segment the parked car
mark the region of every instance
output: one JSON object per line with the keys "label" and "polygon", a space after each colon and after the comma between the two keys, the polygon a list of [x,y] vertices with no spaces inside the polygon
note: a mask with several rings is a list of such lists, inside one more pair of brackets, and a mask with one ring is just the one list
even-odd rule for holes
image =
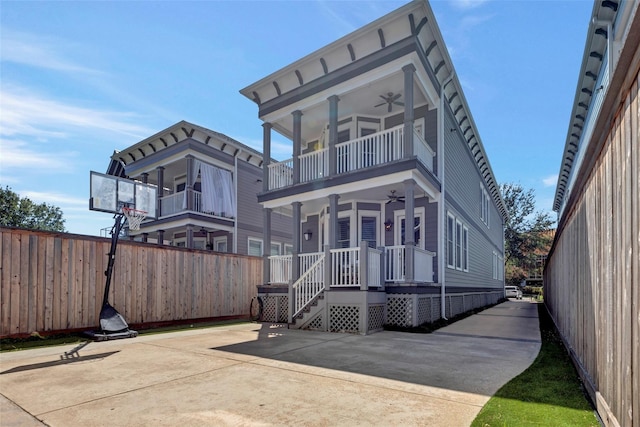
{"label": "parked car", "polygon": [[505,297],[507,298],[511,298],[522,299],[522,291],[516,286],[505,286]]}

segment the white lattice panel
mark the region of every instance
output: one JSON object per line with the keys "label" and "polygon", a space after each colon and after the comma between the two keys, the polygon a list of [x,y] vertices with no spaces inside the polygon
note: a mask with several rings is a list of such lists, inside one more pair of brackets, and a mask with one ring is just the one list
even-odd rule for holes
{"label": "white lattice panel", "polygon": [[278,322],[287,322],[288,320],[288,296],[279,296],[278,299]]}
{"label": "white lattice panel", "polygon": [[431,297],[422,297],[418,299],[418,326],[432,321],[432,304]]}
{"label": "white lattice panel", "polygon": [[370,305],[368,308],[368,332],[371,331],[382,330],[384,323],[384,305]]}
{"label": "white lattice panel", "polygon": [[441,297],[433,297],[432,300],[432,322],[441,318]]}
{"label": "white lattice panel", "polygon": [[318,314],[304,329],[313,330],[322,330],[323,326],[323,321],[322,314]]}
{"label": "white lattice panel", "polygon": [[464,312],[463,300],[463,296],[459,295],[460,296],[452,296],[451,299],[451,312],[452,316],[455,316]]}
{"label": "white lattice panel", "polygon": [[407,327],[412,326],[413,306],[411,296],[394,295],[394,296],[387,296],[387,323],[392,325],[403,326]]}
{"label": "white lattice panel", "polygon": [[267,322],[277,322],[276,315],[276,297],[270,296],[262,296],[263,305],[263,309],[262,316],[261,320]]}
{"label": "white lattice panel", "polygon": [[359,327],[360,321],[359,323],[360,310],[358,306],[331,305],[329,311],[329,330],[332,332],[349,332],[356,333],[360,332]]}

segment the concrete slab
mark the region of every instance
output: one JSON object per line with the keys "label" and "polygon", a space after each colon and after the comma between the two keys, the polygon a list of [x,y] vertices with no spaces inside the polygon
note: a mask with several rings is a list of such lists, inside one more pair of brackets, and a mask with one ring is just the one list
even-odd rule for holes
{"label": "concrete slab", "polygon": [[142,335],[137,338],[90,344],[79,351],[80,358],[61,361],[60,356],[74,346],[51,347],[1,354],[0,362],[0,425],[38,425],[40,421],[50,426],[211,425],[402,425],[465,426],[470,424],[486,401],[505,383],[528,367],[538,354],[540,343],[536,305],[520,301],[510,301],[458,322],[431,334],[414,334],[386,331],[367,336],[290,330],[280,325],[240,324],[154,335]]}

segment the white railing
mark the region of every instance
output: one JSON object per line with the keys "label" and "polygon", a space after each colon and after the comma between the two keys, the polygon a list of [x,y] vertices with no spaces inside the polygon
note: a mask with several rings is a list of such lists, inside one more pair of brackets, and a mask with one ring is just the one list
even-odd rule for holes
{"label": "white railing", "polygon": [[429,251],[416,247],[414,250],[414,278],[416,282],[420,282],[433,283],[433,258],[435,257],[436,253]]}
{"label": "white railing", "polygon": [[405,273],[405,246],[389,246],[385,248],[385,282],[404,282]]}
{"label": "white railing", "polygon": [[[186,198],[187,192],[183,191],[161,197],[161,215],[164,217],[188,211]],[[220,213],[205,211],[203,207],[202,197],[202,193],[198,191],[192,191],[193,195],[193,207],[189,211],[207,214],[215,216],[226,217]]]}
{"label": "white railing", "polygon": [[324,291],[324,254],[321,254],[321,256],[317,258],[292,286],[294,303],[293,317],[297,316],[308,304],[322,292]]}
{"label": "white railing", "polygon": [[315,252],[313,253],[303,253],[298,255],[299,260],[300,272],[303,273],[310,269],[313,264],[319,259],[324,257],[324,252]]}
{"label": "white railing", "polygon": [[[385,247],[385,281],[390,282],[405,282],[406,251],[405,246],[400,246],[395,246]],[[429,283],[433,282],[433,259],[437,254],[414,246],[414,281],[419,282]]]}
{"label": "white railing", "polygon": [[384,164],[392,161],[401,159],[403,156],[403,124],[393,128],[338,144],[336,145],[337,167],[337,173],[340,174]]}
{"label": "white railing", "polygon": [[300,164],[300,182],[307,182],[323,178],[328,176],[329,170],[328,147],[320,150],[304,154],[299,156]]}
{"label": "white railing", "polygon": [[421,162],[426,166],[429,171],[433,172],[433,164],[435,153],[419,133],[414,129],[414,153]]}
{"label": "white railing", "polygon": [[332,287],[349,286],[359,286],[360,284],[359,276],[360,254],[360,247],[355,248],[333,249],[330,250],[332,271],[331,284]]}
{"label": "white railing", "polygon": [[288,284],[292,276],[292,255],[279,255],[275,256],[269,256],[270,270],[270,278],[269,283],[274,284]]}
{"label": "white railing", "polygon": [[367,264],[368,268],[367,279],[367,285],[370,287],[378,287],[382,286],[381,279],[381,259],[382,251],[377,249],[368,248],[367,253]]}
{"label": "white railing", "polygon": [[282,162],[274,163],[269,164],[269,189],[271,190],[285,187],[293,185],[293,159],[289,159]]}

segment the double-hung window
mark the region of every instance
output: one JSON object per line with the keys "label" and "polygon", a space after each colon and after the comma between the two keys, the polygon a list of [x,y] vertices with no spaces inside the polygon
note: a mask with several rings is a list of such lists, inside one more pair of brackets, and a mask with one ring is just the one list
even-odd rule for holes
{"label": "double-hung window", "polygon": [[488,193],[482,184],[480,186],[480,217],[483,223],[489,227],[490,221],[490,212],[491,200]]}
{"label": "double-hung window", "polygon": [[452,214],[448,212],[447,217],[447,266],[450,268],[465,271],[469,271],[469,230],[463,223]]}

